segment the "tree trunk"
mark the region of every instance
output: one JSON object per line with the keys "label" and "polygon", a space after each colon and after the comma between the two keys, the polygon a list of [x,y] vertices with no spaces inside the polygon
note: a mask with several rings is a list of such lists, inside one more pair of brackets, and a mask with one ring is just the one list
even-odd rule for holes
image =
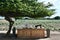
{"label": "tree trunk", "polygon": [[9,35],[11,31],[12,25],[13,27],[14,22],[9,22],[9,30],[7,31],[7,35]]}
{"label": "tree trunk", "polygon": [[6,35],[9,35],[11,31],[12,25],[13,27],[14,22],[12,18],[13,17],[5,17],[5,18],[9,23],[9,30],[8,30]]}

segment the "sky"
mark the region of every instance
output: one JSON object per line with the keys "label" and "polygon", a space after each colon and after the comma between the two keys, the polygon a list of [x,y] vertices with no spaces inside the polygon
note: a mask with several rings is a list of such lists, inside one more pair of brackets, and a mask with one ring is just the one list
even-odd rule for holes
{"label": "sky", "polygon": [[38,0],[38,2],[44,2],[45,4],[49,2],[53,4],[54,5],[50,8],[56,9],[55,14],[50,17],[51,18],[55,17],[56,16],[60,16],[60,0]]}

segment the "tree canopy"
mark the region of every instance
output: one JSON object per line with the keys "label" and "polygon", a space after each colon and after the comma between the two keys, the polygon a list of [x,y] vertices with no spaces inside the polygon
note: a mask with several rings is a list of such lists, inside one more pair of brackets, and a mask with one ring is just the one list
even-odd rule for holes
{"label": "tree canopy", "polygon": [[58,19],[60,19],[60,16],[57,16],[53,18],[57,20]]}
{"label": "tree canopy", "polygon": [[47,9],[52,5],[46,5],[42,3],[44,2],[36,2],[39,0],[0,0],[0,15],[3,16],[16,17],[26,17],[24,16],[31,17],[35,17],[33,18],[38,17],[52,16],[50,15],[54,14],[54,10],[52,9]]}

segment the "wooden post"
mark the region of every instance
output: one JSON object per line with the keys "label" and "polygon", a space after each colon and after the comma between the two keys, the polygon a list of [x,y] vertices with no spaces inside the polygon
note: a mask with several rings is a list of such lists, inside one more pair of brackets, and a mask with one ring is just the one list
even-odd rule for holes
{"label": "wooden post", "polygon": [[50,37],[50,29],[45,30],[47,31],[47,37]]}
{"label": "wooden post", "polygon": [[17,28],[13,27],[13,34],[16,38],[16,29]]}

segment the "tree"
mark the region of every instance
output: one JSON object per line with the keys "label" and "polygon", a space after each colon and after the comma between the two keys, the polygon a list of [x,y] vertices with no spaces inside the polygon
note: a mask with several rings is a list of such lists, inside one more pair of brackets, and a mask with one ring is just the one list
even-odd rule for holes
{"label": "tree", "polygon": [[9,24],[9,29],[7,33],[8,34],[9,34],[14,23],[14,20],[13,22],[12,18],[25,17],[30,17],[34,18],[41,17],[50,16],[54,14],[54,10],[50,9],[48,9],[51,5],[52,4],[46,5],[42,3],[44,2],[36,2],[39,0],[0,0],[0,15],[5,17],[5,19],[9,22],[10,26]]}
{"label": "tree", "polygon": [[60,16],[56,16],[56,17],[53,18],[55,19],[60,19]]}

